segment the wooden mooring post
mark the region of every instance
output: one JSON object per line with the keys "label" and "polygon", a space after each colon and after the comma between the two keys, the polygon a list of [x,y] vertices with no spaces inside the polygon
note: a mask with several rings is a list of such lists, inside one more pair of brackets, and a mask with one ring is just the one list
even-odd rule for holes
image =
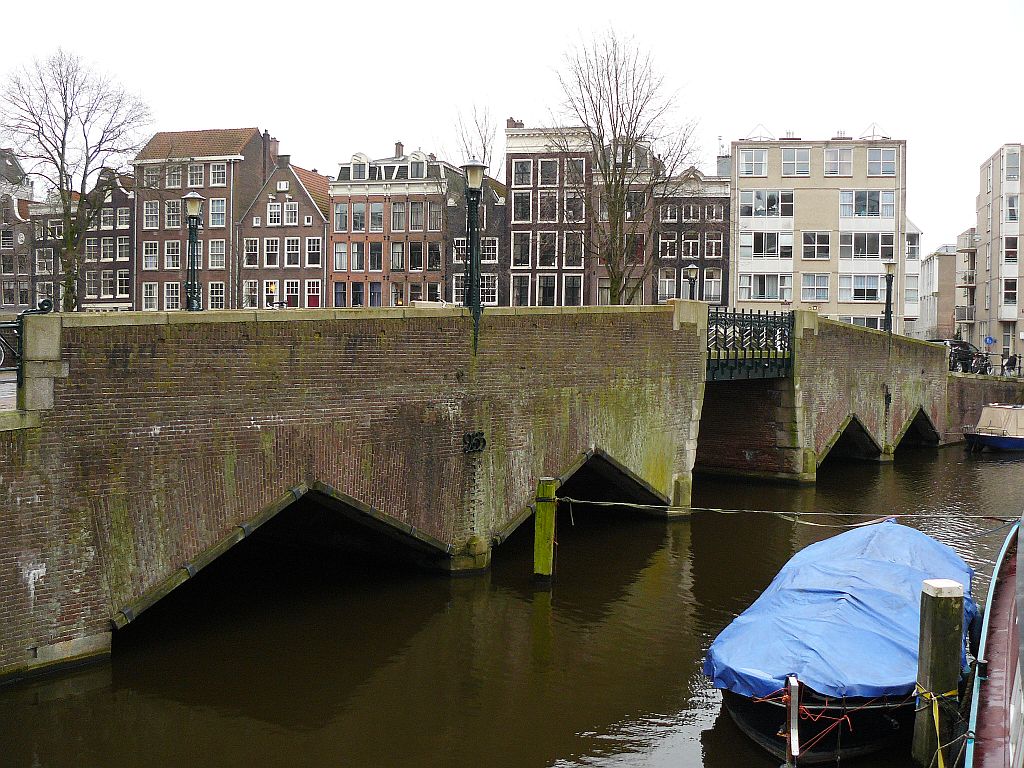
{"label": "wooden mooring post", "polygon": [[940,768],[952,767],[947,749],[940,749],[941,745],[952,742],[956,718],[948,704],[943,706],[944,700],[956,702],[960,675],[963,631],[963,609],[964,587],[959,582],[947,579],[928,579],[922,585],[917,687],[918,705],[915,717],[912,752],[914,760],[921,766],[936,765]]}
{"label": "wooden mooring post", "polygon": [[541,581],[548,581],[553,577],[556,515],[556,494],[558,480],[546,477],[540,479],[538,483],[535,504],[534,561],[534,579]]}

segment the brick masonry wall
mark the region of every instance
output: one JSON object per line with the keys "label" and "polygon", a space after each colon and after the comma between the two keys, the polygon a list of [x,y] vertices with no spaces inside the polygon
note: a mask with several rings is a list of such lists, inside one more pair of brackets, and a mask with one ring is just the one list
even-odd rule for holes
{"label": "brick masonry wall", "polygon": [[788,454],[779,448],[779,430],[786,426],[780,423],[779,409],[783,402],[786,383],[778,380],[709,381],[705,386],[705,393],[701,417],[695,467],[697,471],[733,472],[761,474],[784,474],[792,471]]}
{"label": "brick masonry wall", "polygon": [[[237,525],[256,519],[297,485],[324,482],[405,530],[413,528],[457,553],[521,520],[541,475],[559,475],[593,444],[669,495],[676,473],[689,477],[693,430],[703,391],[703,342],[696,324],[681,324],[671,307],[496,310],[484,314],[478,356],[471,355],[471,321],[462,309],[205,313],[201,316],[157,313],[64,317],[60,351],[69,376],[55,379],[53,409],[40,411],[40,427],[0,433],[0,527],[0,677],[37,664],[57,644],[109,633],[113,618],[231,536]],[[481,454],[462,453],[463,433],[483,430],[489,443]]]}

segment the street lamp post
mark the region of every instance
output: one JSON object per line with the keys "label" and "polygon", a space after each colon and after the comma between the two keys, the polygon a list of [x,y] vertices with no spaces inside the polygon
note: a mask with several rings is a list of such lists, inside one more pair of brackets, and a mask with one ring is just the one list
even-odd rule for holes
{"label": "street lamp post", "polygon": [[480,318],[482,311],[480,292],[480,258],[479,206],[481,198],[484,173],[487,166],[473,158],[462,166],[466,178],[467,228],[468,252],[466,262],[466,270],[464,280],[464,304],[470,309],[474,322],[473,345],[475,355],[477,348]]}
{"label": "street lamp post", "polygon": [[197,192],[191,191],[182,197],[186,211],[188,227],[188,259],[185,289],[186,297],[186,311],[202,311],[202,305],[197,270],[197,256],[198,230],[204,197]]}
{"label": "street lamp post", "polygon": [[886,288],[885,318],[884,319],[885,330],[891,335],[893,331],[892,304],[892,292],[896,267],[896,262],[892,260],[884,262],[886,272],[885,276]]}
{"label": "street lamp post", "polygon": [[685,277],[689,283],[689,298],[692,300],[696,300],[696,281],[700,270],[696,264],[691,263],[684,269]]}

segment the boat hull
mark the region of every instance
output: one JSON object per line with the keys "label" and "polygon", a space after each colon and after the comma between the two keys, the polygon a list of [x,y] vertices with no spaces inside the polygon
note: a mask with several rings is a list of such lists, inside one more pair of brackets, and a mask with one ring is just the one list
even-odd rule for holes
{"label": "boat hull", "polygon": [[1024,451],[1024,437],[1018,437],[966,432],[965,437],[968,451],[980,452],[985,449],[1004,451]]}
{"label": "boat hull", "polygon": [[[877,707],[853,712],[864,700],[847,700],[845,707],[850,720],[834,728],[812,747],[801,754],[796,763],[802,765],[829,763],[861,757],[885,749],[908,748],[913,733],[914,699],[883,708]],[[723,694],[724,705],[735,723],[753,741],[777,758],[784,761],[786,757],[786,740],[782,735],[786,714],[784,706],[779,702],[753,700],[726,690]],[[841,701],[838,706],[833,705],[820,710],[821,718],[815,721],[805,716],[800,719],[800,743],[808,744],[844,714]],[[819,710],[813,709],[813,716],[818,718]]]}

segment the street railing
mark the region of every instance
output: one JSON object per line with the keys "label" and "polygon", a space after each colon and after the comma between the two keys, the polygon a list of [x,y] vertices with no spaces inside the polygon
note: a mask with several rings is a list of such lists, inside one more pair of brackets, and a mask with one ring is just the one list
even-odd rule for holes
{"label": "street railing", "polygon": [[707,358],[707,380],[766,378],[783,378],[791,373],[794,312],[731,311],[723,308],[709,307]]}
{"label": "street railing", "polygon": [[0,373],[15,372],[17,379],[17,386],[21,386],[24,377],[23,360],[24,319],[26,315],[49,313],[54,308],[51,299],[42,299],[37,308],[24,311],[17,316],[14,320],[0,321]]}

